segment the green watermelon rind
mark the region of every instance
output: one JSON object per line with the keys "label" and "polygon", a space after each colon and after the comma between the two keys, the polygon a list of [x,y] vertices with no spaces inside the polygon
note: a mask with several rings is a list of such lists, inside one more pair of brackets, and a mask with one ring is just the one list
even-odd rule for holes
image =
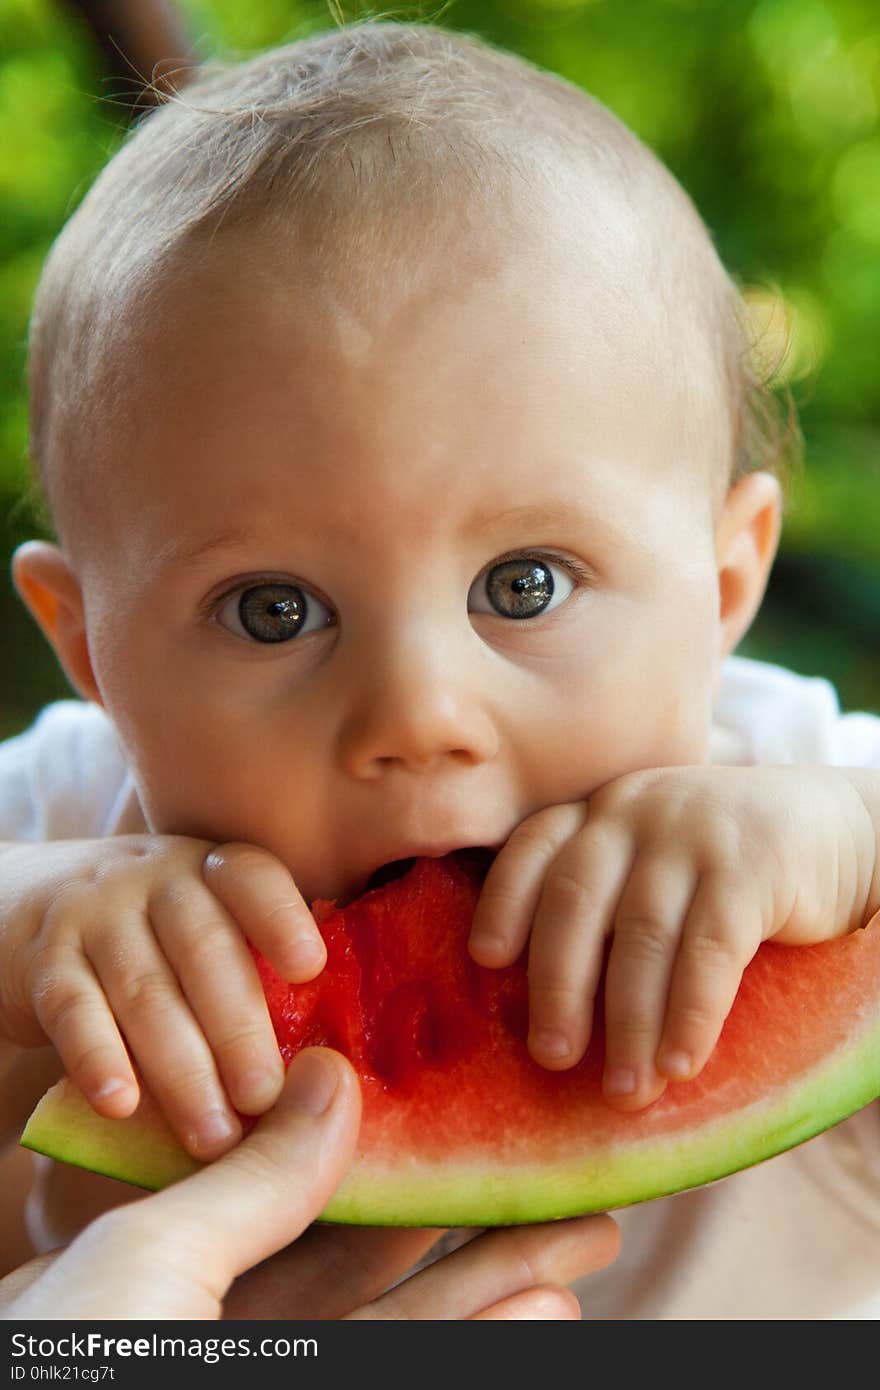
{"label": "green watermelon rind", "polygon": [[147,1096],[137,1113],[129,1119],[108,1120],[95,1112],[72,1082],[65,1077],[49,1089],[32,1112],[19,1141],[22,1147],[72,1165],[149,1190],[159,1190],[197,1171],[203,1165],[189,1156],[176,1139],[154,1102]]}
{"label": "green watermelon rind", "polygon": [[375,1167],[347,1177],[321,1215],[323,1219],[344,1224],[454,1226],[511,1225],[616,1209],[706,1184],[770,1159],[838,1124],[880,1096],[880,1020],[866,1034],[826,1063],[774,1095],[773,1101],[756,1103],[692,1131],[594,1152],[567,1162],[491,1170],[484,1165],[457,1168],[451,1175],[447,1165],[432,1170],[420,1163],[408,1185],[405,1161],[396,1160],[383,1171]]}
{"label": "green watermelon rind", "polygon": [[[321,1215],[322,1220],[343,1224],[381,1226],[466,1226],[513,1225],[623,1207],[709,1183],[780,1154],[844,1120],[880,1096],[880,1019],[874,1018],[858,1039],[767,1098],[688,1131],[685,1106],[681,1130],[626,1145],[617,1142],[562,1162],[523,1164],[482,1157],[476,1162],[455,1161],[450,1155],[433,1163],[397,1152],[383,1162],[361,1155]],[[26,1148],[152,1191],[196,1172],[200,1165],[183,1151],[154,1104],[128,1120],[106,1120],[96,1114],[70,1081],[64,1080],[51,1089],[33,1112],[20,1141]]]}

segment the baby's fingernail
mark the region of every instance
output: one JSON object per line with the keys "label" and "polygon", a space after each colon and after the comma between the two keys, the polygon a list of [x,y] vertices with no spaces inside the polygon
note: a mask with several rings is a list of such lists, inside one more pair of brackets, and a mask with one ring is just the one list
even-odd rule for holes
{"label": "baby's fingernail", "polygon": [[236,1089],[235,1101],[238,1109],[248,1113],[252,1112],[259,1113],[269,1106],[277,1099],[283,1080],[283,1071],[280,1063],[277,1071],[267,1068],[255,1068],[242,1075]]}
{"label": "baby's fingernail", "polygon": [[631,1069],[617,1066],[610,1068],[604,1077],[603,1088],[607,1095],[632,1095],[636,1090],[636,1079],[635,1072]]}
{"label": "baby's fingernail", "polygon": [[325,964],[326,954],[323,944],[310,936],[297,939],[288,946],[285,952],[285,959],[288,974],[299,977],[309,978],[319,973]]}
{"label": "baby's fingernail", "polygon": [[109,1109],[121,1118],[131,1113],[138,1099],[137,1089],[130,1081],[117,1077],[109,1077],[101,1085],[90,1093],[89,1097],[92,1105],[102,1107],[105,1111]]}
{"label": "baby's fingernail", "polygon": [[472,932],[469,942],[469,949],[473,953],[493,958],[500,958],[503,954],[506,942],[496,932],[480,930]]}
{"label": "baby's fingernail", "polygon": [[529,1049],[533,1055],[538,1054],[548,1059],[561,1060],[570,1055],[572,1051],[571,1045],[567,1037],[560,1032],[551,1030],[539,1030],[529,1036]]}
{"label": "baby's fingernail", "polygon": [[103,1101],[119,1093],[131,1089],[131,1083],[119,1077],[109,1077],[101,1085],[92,1092],[92,1099],[98,1101]]}
{"label": "baby's fingernail", "polygon": [[671,1080],[683,1080],[688,1078],[692,1071],[692,1061],[688,1054],[680,1050],[672,1050],[661,1053],[658,1059],[657,1068],[662,1075]]}
{"label": "baby's fingernail", "polygon": [[238,1121],[223,1111],[215,1111],[201,1117],[195,1128],[195,1138],[198,1149],[206,1153],[222,1147],[241,1137],[241,1127]]}
{"label": "baby's fingernail", "polygon": [[290,1065],[287,1093],[296,1109],[313,1117],[321,1116],[329,1108],[339,1083],[339,1072],[334,1062],[319,1051],[309,1051],[298,1055]]}

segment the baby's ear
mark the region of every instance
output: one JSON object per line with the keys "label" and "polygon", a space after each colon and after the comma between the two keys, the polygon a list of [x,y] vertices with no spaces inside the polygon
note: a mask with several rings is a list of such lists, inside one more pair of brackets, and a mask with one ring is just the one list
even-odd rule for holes
{"label": "baby's ear", "polygon": [[721,634],[721,655],[726,656],[733,651],[750,626],[762,600],[779,543],[782,512],[782,489],[776,477],[766,472],[759,471],[747,475],[733,485],[726,496],[716,530],[716,546]]}
{"label": "baby's ear", "polygon": [[81,587],[76,575],[59,546],[43,541],[28,541],[17,548],[12,559],[12,576],[16,589],[35,620],[52,646],[69,681],[83,698],[102,704],[92,668],[86,633],[85,616]]}

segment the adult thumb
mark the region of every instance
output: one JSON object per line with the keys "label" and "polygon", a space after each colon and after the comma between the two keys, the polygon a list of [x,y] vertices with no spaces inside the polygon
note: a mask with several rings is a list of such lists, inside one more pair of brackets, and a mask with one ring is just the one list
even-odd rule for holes
{"label": "adult thumb", "polygon": [[360,1122],[360,1093],[355,1073],[344,1057],[328,1049],[310,1048],[299,1053],[289,1067],[280,1099],[238,1146],[198,1172],[159,1193],[113,1211],[95,1221],[14,1304],[15,1316],[71,1319],[88,1317],[209,1319],[219,1317],[222,1300],[234,1278],[296,1239],[326,1204],[344,1176],[353,1155]]}
{"label": "adult thumb", "polygon": [[280,1099],[236,1148],[188,1179],[169,1188],[153,1199],[152,1221],[166,1222],[170,1229],[189,1227],[199,1243],[206,1240],[220,1279],[227,1285],[238,1275],[291,1242],[319,1214],[343,1178],[354,1152],[360,1121],[360,1094],[356,1076],[347,1059],[329,1049],[311,1048],[301,1051],[289,1066]]}

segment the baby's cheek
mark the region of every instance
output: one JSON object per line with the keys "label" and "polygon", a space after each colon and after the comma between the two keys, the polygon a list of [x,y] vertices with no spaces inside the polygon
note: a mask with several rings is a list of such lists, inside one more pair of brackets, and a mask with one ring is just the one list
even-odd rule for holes
{"label": "baby's cheek", "polygon": [[542,727],[529,763],[531,802],[544,805],[579,799],[601,785],[628,772],[648,767],[705,763],[708,759],[711,724],[711,700],[708,681],[681,685],[672,681],[659,682],[637,673],[630,676],[624,672],[611,679],[603,675],[587,683],[557,708],[555,718]]}
{"label": "baby's cheek", "polygon": [[689,691],[675,692],[663,703],[658,700],[650,735],[645,740],[641,766],[680,765],[698,765],[708,762],[712,717],[710,690]]}
{"label": "baby's cheek", "polygon": [[173,724],[152,723],[136,730],[127,750],[147,820],[157,833],[189,834],[203,838],[219,838],[221,832],[263,817],[284,797],[284,758],[271,741],[257,733],[245,736],[240,728],[229,728],[211,719],[207,708],[202,721]]}

